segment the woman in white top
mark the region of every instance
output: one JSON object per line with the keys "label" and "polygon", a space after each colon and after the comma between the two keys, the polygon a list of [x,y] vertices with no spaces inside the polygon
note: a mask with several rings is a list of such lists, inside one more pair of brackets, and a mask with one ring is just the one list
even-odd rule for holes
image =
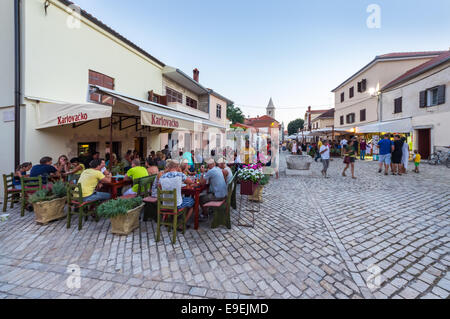
{"label": "woman in white top", "polygon": [[297,142],[293,142],[292,149],[292,154],[296,155],[297,153]]}
{"label": "woman in white top", "polygon": [[409,146],[406,140],[407,139],[403,137],[402,139],[403,143],[402,154],[402,166],[403,174],[406,174],[407,172],[408,165],[409,161],[410,151]]}

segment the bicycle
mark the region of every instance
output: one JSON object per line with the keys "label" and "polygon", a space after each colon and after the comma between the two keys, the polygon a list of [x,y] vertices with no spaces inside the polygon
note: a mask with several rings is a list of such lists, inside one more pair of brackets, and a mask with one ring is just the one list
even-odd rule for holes
{"label": "bicycle", "polygon": [[[430,155],[430,156],[428,159],[428,163],[431,165],[436,165],[445,164],[447,168],[450,168],[450,150],[448,152],[446,153],[443,151],[440,150],[436,152]],[[445,147],[448,148],[450,148],[450,147]]]}

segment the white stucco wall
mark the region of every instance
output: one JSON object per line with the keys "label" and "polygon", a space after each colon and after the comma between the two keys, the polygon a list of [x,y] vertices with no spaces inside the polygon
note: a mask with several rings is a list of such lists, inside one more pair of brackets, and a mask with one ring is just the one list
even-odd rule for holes
{"label": "white stucco wall", "polygon": [[0,107],[11,106],[14,104],[14,67],[15,63],[14,54],[15,47],[14,46],[14,1],[4,1],[0,1],[0,25],[1,23],[0,31],[0,68],[1,72],[0,77]]}
{"label": "white stucco wall", "polygon": [[24,5],[26,21],[25,26],[25,41],[26,45],[25,62],[25,95],[28,96],[75,103],[86,102],[89,70],[105,74],[115,79],[115,90],[133,97],[144,99],[148,99],[148,91],[153,90],[156,94],[161,94],[162,68],[153,61],[127,46],[85,19],[76,27],[70,27],[73,18],[65,11],[57,6],[59,2],[53,1],[46,16],[43,7],[44,0],[27,0]]}
{"label": "white stucco wall", "polygon": [[[370,89],[380,89],[399,76],[411,69],[431,59],[432,58],[420,58],[414,59],[388,61],[382,61],[375,64],[371,67],[360,74],[351,81],[338,89],[335,93],[335,128],[350,128],[378,121],[379,114],[377,97],[371,97],[369,93]],[[357,83],[364,79],[367,79],[367,90],[364,92],[358,92],[358,87]],[[355,113],[355,123],[351,124],[346,124],[346,114]],[[366,121],[360,121],[360,110],[366,109]],[[349,89],[354,86],[354,97],[349,99]],[[344,125],[340,125],[340,117],[344,115]],[[341,93],[345,93],[344,102],[341,103]]]}
{"label": "white stucco wall", "polygon": [[[403,119],[404,118],[412,118],[412,123],[413,127],[431,127],[431,146],[439,148],[450,145],[450,62],[423,74],[409,81],[382,93],[382,115],[383,121]],[[445,103],[440,105],[424,108],[419,108],[419,96],[420,92],[440,85],[446,85],[446,98]],[[394,115],[394,100],[402,96],[402,112]],[[414,147],[417,147],[417,140],[414,138]]]}

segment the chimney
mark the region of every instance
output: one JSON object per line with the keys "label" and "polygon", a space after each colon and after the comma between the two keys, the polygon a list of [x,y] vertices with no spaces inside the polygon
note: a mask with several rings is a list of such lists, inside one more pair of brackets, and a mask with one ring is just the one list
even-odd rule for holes
{"label": "chimney", "polygon": [[199,71],[196,67],[193,71],[193,79],[197,82],[199,82]]}

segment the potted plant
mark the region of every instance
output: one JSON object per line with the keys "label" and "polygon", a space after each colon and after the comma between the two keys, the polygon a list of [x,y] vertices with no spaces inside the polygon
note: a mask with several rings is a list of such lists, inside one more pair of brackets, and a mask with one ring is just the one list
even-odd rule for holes
{"label": "potted plant", "polygon": [[240,183],[240,189],[241,195],[253,195],[255,191],[257,186],[264,175],[262,169],[262,164],[252,164],[250,165],[244,165],[238,172],[237,176]]}
{"label": "potted plant", "polygon": [[139,222],[140,214],[144,206],[143,201],[141,197],[135,197],[137,198],[111,200],[104,203],[100,205],[97,209],[97,216],[102,217],[110,218],[111,222],[111,232],[114,234],[123,235],[127,235],[134,231],[135,229],[139,227]]}
{"label": "potted plant", "polygon": [[270,175],[266,175],[268,174],[264,175],[263,176],[258,183],[254,192],[249,198],[249,200],[256,202],[262,202],[262,197],[264,186],[268,184],[270,179]]}
{"label": "potted plant", "polygon": [[51,221],[57,220],[61,218],[65,217],[64,210],[66,202],[67,187],[64,182],[59,181],[52,185],[50,184],[48,188],[40,190],[36,192],[30,196],[29,201],[33,206],[33,209],[35,214],[36,222],[42,224],[47,224]]}

